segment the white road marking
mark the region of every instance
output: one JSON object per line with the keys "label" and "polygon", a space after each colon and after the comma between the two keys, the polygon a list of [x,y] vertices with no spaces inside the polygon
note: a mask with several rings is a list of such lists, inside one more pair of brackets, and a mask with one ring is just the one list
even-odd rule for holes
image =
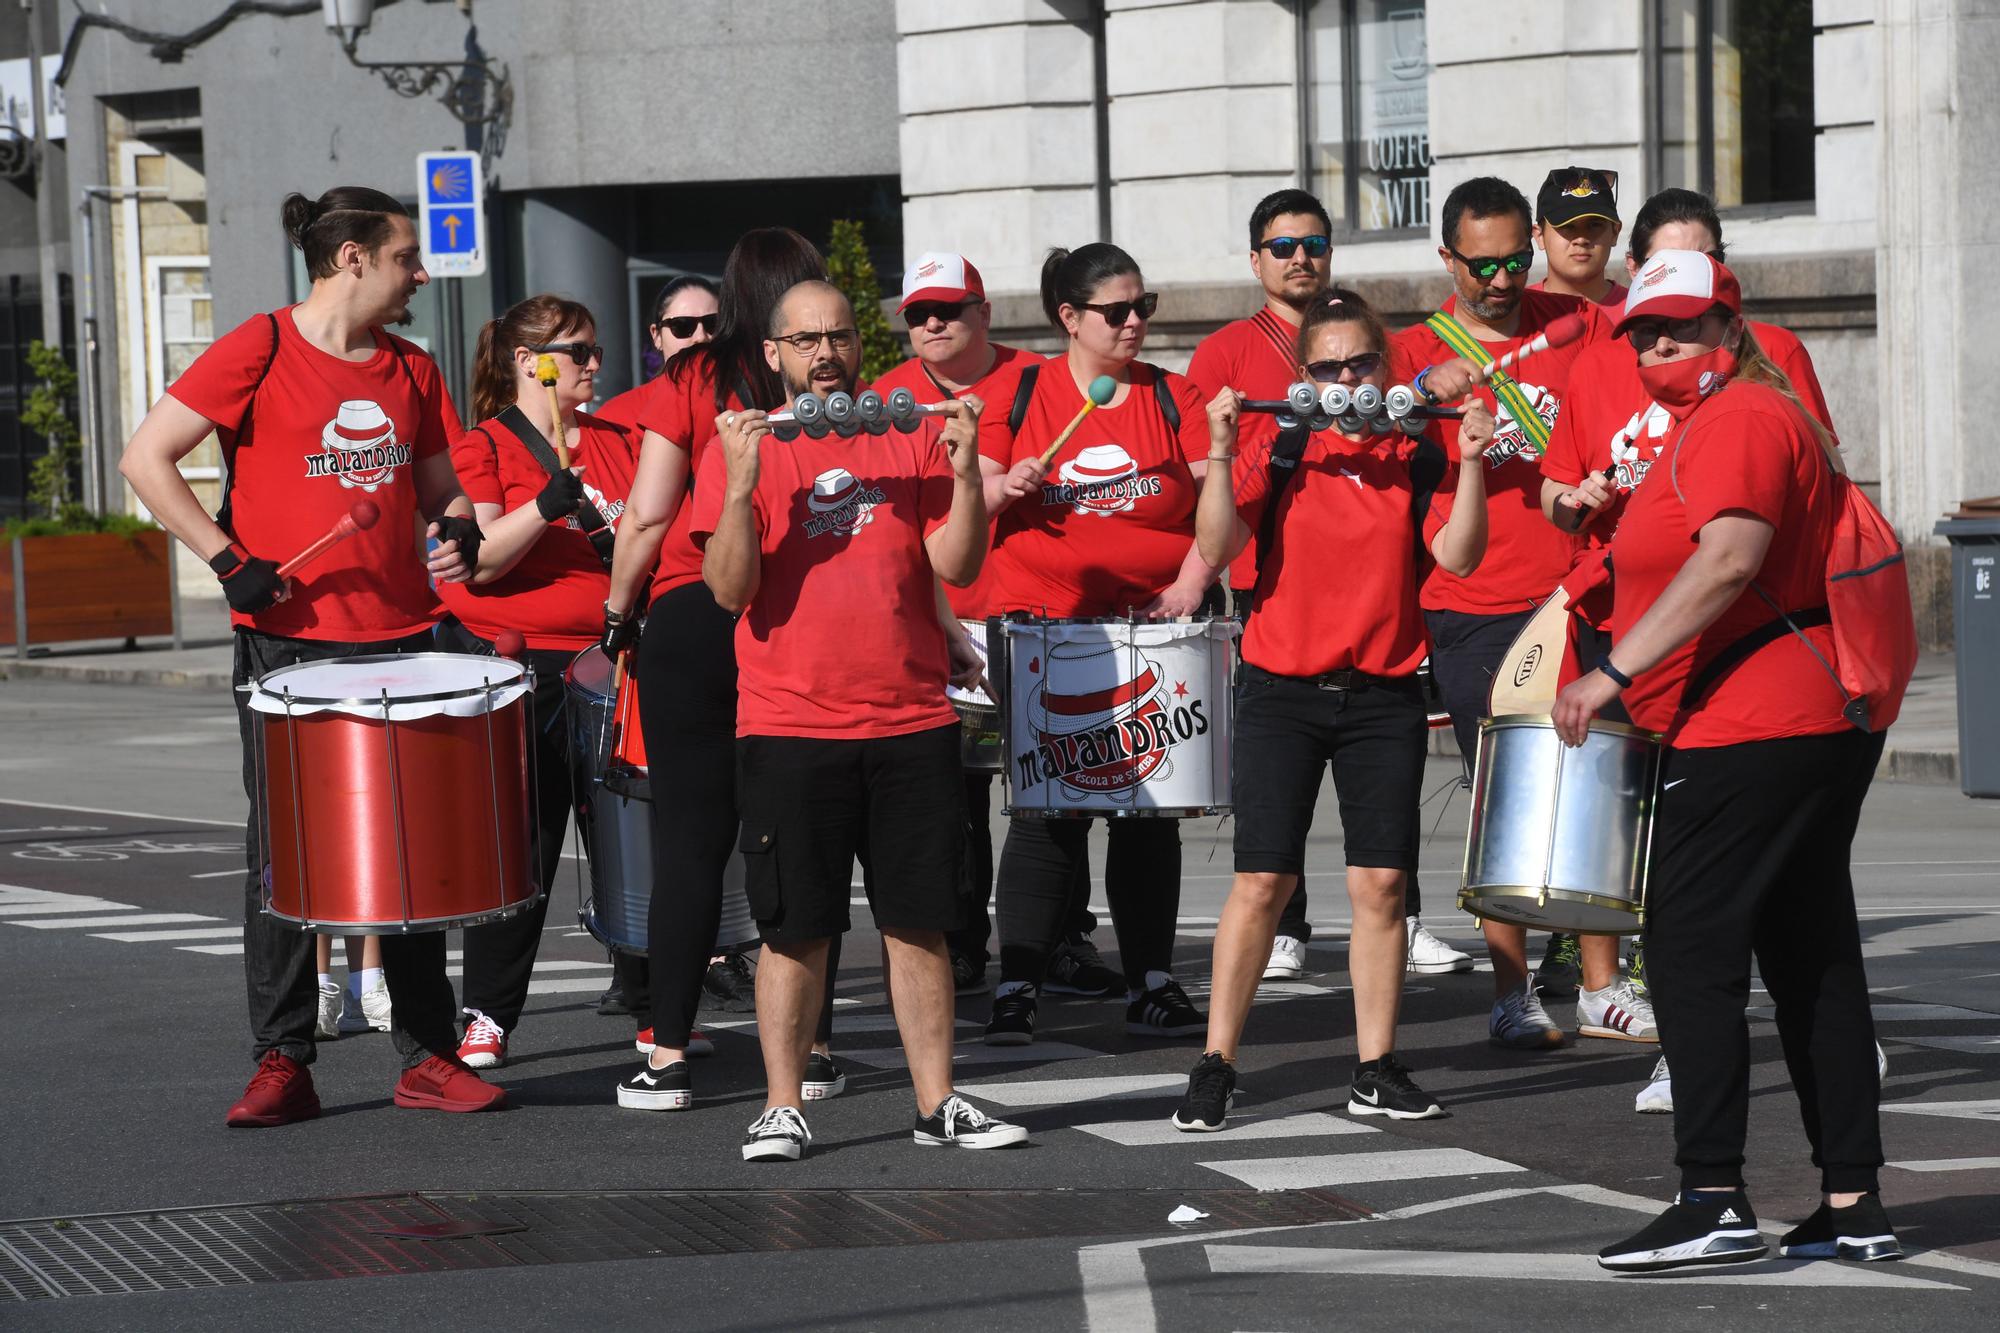
{"label": "white road marking", "polygon": [[56,810],[74,813],[96,814],[141,820],[159,820],[242,829],[245,819],[222,820],[63,804],[23,801],[10,798],[0,798],[0,805],[24,806],[28,808]]}
{"label": "white road marking", "polygon": [[1449,1176],[1472,1176],[1523,1171],[1520,1165],[1457,1148],[1431,1148],[1393,1151],[1204,1162],[1199,1164],[1259,1190],[1304,1189],[1391,1180],[1398,1181]]}
{"label": "white road marking", "polygon": [[208,915],[188,913],[151,913],[132,916],[102,916],[59,918],[54,920],[14,920],[9,923],[32,929],[83,929],[206,922],[215,924],[223,919]]}
{"label": "white road marking", "polygon": [[190,945],[176,946],[177,950],[218,956],[233,955],[240,955],[245,951],[241,941],[233,943],[206,945]]}
{"label": "white road marking", "polygon": [[1159,1146],[1171,1144],[1207,1148],[1236,1141],[1371,1134],[1380,1132],[1376,1128],[1350,1119],[1319,1112],[1263,1118],[1232,1113],[1225,1129],[1212,1133],[1190,1133],[1177,1130],[1165,1116],[1147,1120],[1115,1121],[1070,1126],[1075,1129],[1123,1146]]}
{"label": "white road marking", "polygon": [[[592,971],[602,974],[610,969],[610,963],[599,961],[585,961],[537,959],[534,965],[535,975],[547,971]],[[448,965],[447,970],[448,975],[460,975],[463,967],[455,965]]]}
{"label": "white road marking", "polygon": [[[1991,1012],[1941,1004],[1892,1002],[1871,1004],[1871,1010],[1875,1023],[1894,1022],[2000,1022],[2000,1013]],[[1774,1019],[1776,1006],[1755,1006],[1745,1011],[1748,1015],[1763,1019]],[[1897,1040],[1906,1040],[1898,1033]]]}
{"label": "white road marking", "polygon": [[1033,1106],[1107,1100],[1160,1097],[1186,1088],[1185,1074],[1148,1074],[1008,1082],[976,1083],[964,1085],[960,1090],[974,1097],[1011,1107]]}
{"label": "white road marking", "polygon": [[[960,1066],[982,1064],[1023,1063],[1044,1060],[1065,1060],[1109,1058],[1108,1053],[1063,1043],[1042,1041],[1027,1046],[989,1047],[982,1044],[957,1045],[953,1050],[953,1063]],[[900,1047],[878,1048],[843,1049],[836,1052],[842,1059],[883,1069],[907,1068],[907,1057]]]}
{"label": "white road marking", "polygon": [[163,942],[177,940],[200,939],[213,939],[241,935],[242,925],[224,925],[219,927],[120,932],[93,934],[88,937],[130,943]]}
{"label": "white road marking", "polygon": [[1907,1045],[1913,1045],[1958,1053],[1973,1054],[2000,1055],[2000,1035],[1945,1036],[1937,1035],[1916,1036],[1897,1033],[1891,1034],[1891,1040]]}
{"label": "white road marking", "polygon": [[1940,1117],[1990,1121],[2000,1121],[2000,1099],[1958,1101],[1885,1103],[1880,1106],[1881,1111],[1928,1115]]}
{"label": "white road marking", "polygon": [[583,993],[602,991],[611,979],[607,972],[593,977],[554,978],[543,980],[531,980],[528,987],[528,995]]}
{"label": "white road marking", "polygon": [[1926,1173],[2000,1169],[2000,1157],[1972,1157],[1968,1158],[1942,1159],[1889,1163],[1892,1168],[1905,1171]]}
{"label": "white road marking", "polygon": [[228,877],[232,876],[240,878],[246,876],[246,871],[240,867],[228,870],[200,873],[189,875],[191,879],[202,879]]}
{"label": "white road marking", "polygon": [[0,918],[36,915],[53,915],[83,911],[137,911],[137,905],[114,902],[98,898],[64,895],[64,902],[28,902],[0,903]]}
{"label": "white road marking", "polygon": [[[1513,1279],[1549,1282],[1633,1282],[1633,1277],[1602,1268],[1593,1256],[1565,1254],[1422,1251],[1388,1249],[1338,1249],[1210,1243],[1204,1247],[1212,1272],[1221,1275],[1282,1273],[1364,1277],[1447,1277],[1480,1280]],[[1676,1284],[1864,1288],[1943,1291],[1968,1290],[1955,1284],[1901,1275],[1880,1267],[1777,1260],[1727,1270],[1689,1269],[1647,1280]]]}

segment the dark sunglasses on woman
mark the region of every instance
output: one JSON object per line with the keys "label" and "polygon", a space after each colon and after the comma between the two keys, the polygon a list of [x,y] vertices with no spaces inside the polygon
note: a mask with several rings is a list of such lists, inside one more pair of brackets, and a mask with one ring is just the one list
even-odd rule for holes
{"label": "dark sunglasses on woman", "polygon": [[593,360],[601,362],[604,355],[604,348],[600,345],[577,342],[562,342],[536,345],[528,345],[528,350],[541,354],[567,354],[578,367],[588,366]]}
{"label": "dark sunglasses on woman", "polygon": [[1160,298],[1158,293],[1147,292],[1135,301],[1122,301],[1106,303],[1084,303],[1081,308],[1098,312],[1113,327],[1123,326],[1135,310],[1142,321],[1150,320],[1156,312]]}
{"label": "dark sunglasses on woman", "polygon": [[689,339],[699,329],[713,336],[718,326],[719,315],[714,313],[697,316],[666,317],[654,323],[654,329],[665,328],[674,338]]}
{"label": "dark sunglasses on woman", "polygon": [[1344,371],[1350,371],[1359,379],[1365,379],[1376,372],[1383,363],[1383,354],[1379,352],[1367,352],[1347,359],[1329,359],[1314,361],[1306,367],[1308,375],[1317,383],[1337,383]]}

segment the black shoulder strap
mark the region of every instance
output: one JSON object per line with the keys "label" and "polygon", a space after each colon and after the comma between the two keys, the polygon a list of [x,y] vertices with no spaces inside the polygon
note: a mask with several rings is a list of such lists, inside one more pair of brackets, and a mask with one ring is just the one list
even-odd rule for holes
{"label": "black shoulder strap", "polygon": [[1148,366],[1153,371],[1155,396],[1161,411],[1169,427],[1170,434],[1177,436],[1182,424],[1182,418],[1168,383],[1168,372],[1156,366]]}
{"label": "black shoulder strap", "polygon": [[1246,624],[1262,594],[1266,574],[1272,567],[1270,557],[1277,530],[1280,500],[1301,469],[1300,462],[1310,438],[1309,429],[1303,423],[1281,429],[1271,445],[1268,462],[1268,488],[1255,539],[1256,575],[1243,614]]}
{"label": "black shoulder strap", "polygon": [[1008,415],[1007,421],[1010,432],[1018,434],[1031,402],[1042,363],[1031,363],[1023,369],[1020,375],[1015,396]]}
{"label": "black shoulder strap", "polygon": [[1412,487],[1412,515],[1417,530],[1419,545],[1423,543],[1422,530],[1430,510],[1433,498],[1448,473],[1449,461],[1444,451],[1437,443],[1427,437],[1420,437],[1409,464]]}
{"label": "black shoulder strap", "polygon": [[1704,666],[1689,682],[1683,694],[1680,707],[1684,709],[1690,706],[1716,684],[1722,676],[1764,647],[1804,628],[1831,624],[1830,608],[1823,605],[1780,616],[1747,633],[1728,645]]}
{"label": "black shoulder strap", "polygon": [[[550,476],[554,476],[562,469],[552,447],[533,422],[517,404],[510,404],[496,419],[509,429]],[[577,512],[579,525],[608,569],[612,560],[614,537],[602,514],[587,497]]]}
{"label": "black shoulder strap", "polygon": [[255,407],[257,395],[272,369],[280,347],[280,331],[275,312],[264,312],[271,334],[270,348],[250,390],[249,400],[235,430],[229,433],[229,442],[223,446],[224,496],[215,518],[216,524],[233,538],[232,516],[234,460],[237,444],[248,434]]}

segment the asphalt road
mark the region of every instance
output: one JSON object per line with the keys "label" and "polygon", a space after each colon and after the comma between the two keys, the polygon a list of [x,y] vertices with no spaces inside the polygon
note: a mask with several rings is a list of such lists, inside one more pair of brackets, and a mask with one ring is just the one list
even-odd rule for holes
{"label": "asphalt road", "polygon": [[[735,1146],[762,1099],[754,1030],[740,1014],[713,1023],[718,1053],[695,1065],[698,1108],[680,1116],[618,1111],[611,1090],[632,1064],[631,1021],[596,1016],[604,955],[570,925],[577,889],[566,865],[529,1008],[501,1081],[515,1104],[500,1116],[452,1117],[396,1110],[387,1101],[395,1064],[386,1037],[351,1037],[323,1046],[316,1069],[325,1118],[276,1131],[225,1131],[220,1117],[250,1072],[233,926],[241,913],[238,754],[229,701],[203,692],[29,682],[0,683],[0,1199],[0,1219],[53,1219],[381,1194],[684,1191],[721,1207],[752,1192],[1105,1190],[1158,1211],[1157,1228],[993,1241],[976,1225],[921,1246],[869,1244],[854,1236],[760,1252],[559,1264],[6,1303],[0,1284],[0,1326],[230,1327],[280,1318],[403,1319],[419,1304],[439,1326],[638,1318],[704,1327],[1364,1328],[1636,1325],[1659,1328],[1996,1326],[2000,1301],[2000,803],[1969,802],[1948,788],[1877,784],[1865,815],[1856,866],[1880,1035],[1888,1054],[1885,1198],[1914,1259],[1896,1266],[1779,1263],[1650,1279],[1611,1279],[1583,1257],[1640,1225],[1672,1191],[1670,1118],[1634,1115],[1631,1099],[1654,1062],[1651,1048],[1595,1041],[1529,1057],[1486,1044],[1487,974],[1411,978],[1401,1038],[1403,1056],[1453,1116],[1389,1128],[1340,1114],[1354,1047],[1345,973],[1346,908],[1335,892],[1315,895],[1312,976],[1264,991],[1252,1020],[1237,1113],[1222,1135],[1182,1137],[1162,1128],[1199,1045],[1128,1038],[1116,1003],[1045,1001],[1037,1045],[998,1053],[977,1042],[987,998],[961,998],[961,1088],[1035,1133],[1025,1151],[925,1152],[908,1142],[912,1103],[883,1000],[875,938],[858,928],[841,975],[836,1047],[850,1064],[849,1092],[812,1110],[813,1151],[795,1167],[743,1165]],[[1752,1006],[1753,1116],[1748,1179],[1764,1224],[1777,1229],[1812,1210],[1815,1184],[1771,1023]],[[1187,824],[1177,972],[1200,998],[1210,934],[1228,883],[1227,825]],[[1175,1202],[1319,1188],[1356,1206],[1278,1229],[1168,1224]],[[1464,830],[1464,799],[1445,794],[1424,857],[1432,929],[1476,953],[1476,932],[1449,904]],[[1338,883],[1339,824],[1326,800],[1308,877]],[[0,1282],[8,1275],[7,1225],[0,1221]]]}

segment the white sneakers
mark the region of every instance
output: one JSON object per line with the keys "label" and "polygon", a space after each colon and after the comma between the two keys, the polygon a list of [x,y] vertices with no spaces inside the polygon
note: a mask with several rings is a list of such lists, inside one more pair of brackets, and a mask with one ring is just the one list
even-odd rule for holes
{"label": "white sneakers", "polygon": [[1451,946],[1436,938],[1423,926],[1419,917],[1410,915],[1406,922],[1408,941],[1408,972],[1429,975],[1453,973],[1470,970],[1475,965],[1470,955]]}
{"label": "white sneakers", "polygon": [[1648,1083],[1644,1086],[1635,1099],[1635,1112],[1643,1114],[1671,1114],[1674,1108],[1671,1080],[1667,1059],[1662,1055],[1656,1062]]}
{"label": "white sneakers", "polygon": [[1263,980],[1285,980],[1301,978],[1305,971],[1306,946],[1304,941],[1280,934],[1275,937],[1269,960],[1262,976]]}
{"label": "white sneakers", "polygon": [[318,986],[318,1003],[315,1036],[321,1040],[333,1040],[339,1038],[343,990],[338,982],[321,982]]}
{"label": "white sneakers", "polygon": [[352,990],[346,991],[339,1023],[339,1029],[342,1034],[370,1031],[388,1032],[392,1025],[392,1007],[386,978],[378,978],[373,985],[360,994],[358,1004]]}
{"label": "white sneakers", "polygon": [[1489,1037],[1492,1044],[1515,1049],[1549,1049],[1562,1045],[1563,1034],[1550,1019],[1533,989],[1531,982],[1519,990],[1510,991],[1495,1001],[1489,1021]]}
{"label": "white sneakers", "polygon": [[1612,985],[1600,990],[1581,989],[1578,994],[1577,1013],[1579,1035],[1656,1044],[1659,1040],[1658,1027],[1650,1001],[1637,987],[1630,977],[1619,977]]}

